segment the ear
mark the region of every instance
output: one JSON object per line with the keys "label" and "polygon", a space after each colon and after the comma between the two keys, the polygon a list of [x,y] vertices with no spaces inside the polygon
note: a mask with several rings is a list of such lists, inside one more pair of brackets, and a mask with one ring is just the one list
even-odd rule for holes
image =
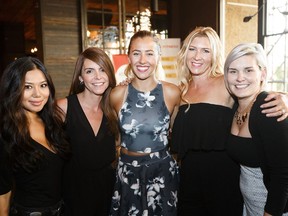
{"label": "ear", "polygon": [[265,81],[267,77],[267,72],[266,68],[264,69],[262,69],[261,72],[261,81]]}
{"label": "ear", "polygon": [[84,81],[83,80],[81,76],[77,77],[79,78],[80,83]]}

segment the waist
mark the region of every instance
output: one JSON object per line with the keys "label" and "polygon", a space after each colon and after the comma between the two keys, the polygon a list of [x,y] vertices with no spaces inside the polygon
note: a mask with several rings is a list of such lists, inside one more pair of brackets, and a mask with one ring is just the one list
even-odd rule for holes
{"label": "waist", "polygon": [[143,156],[151,154],[149,153],[141,153],[127,150],[126,148],[121,148],[121,153],[129,156]]}
{"label": "waist", "polygon": [[58,203],[54,205],[49,207],[37,208],[31,208],[22,206],[16,203],[14,203],[11,205],[10,214],[8,215],[15,216],[60,216],[62,211],[63,203],[64,202],[60,201]]}

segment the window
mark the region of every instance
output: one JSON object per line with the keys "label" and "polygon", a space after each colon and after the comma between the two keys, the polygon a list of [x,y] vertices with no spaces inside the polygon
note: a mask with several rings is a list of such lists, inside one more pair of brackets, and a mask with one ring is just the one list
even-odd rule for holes
{"label": "window", "polygon": [[153,31],[159,34],[162,38],[166,38],[168,34],[167,29],[167,4],[166,0],[82,0],[82,9],[84,16],[82,14],[83,31],[82,35],[83,39],[83,49],[92,46],[98,47],[104,49],[109,54],[121,54],[126,53],[127,46],[130,38],[134,33],[136,31],[140,29],[145,29]]}
{"label": "window", "polygon": [[268,88],[271,90],[288,92],[288,82],[287,84],[288,76],[287,72],[288,66],[288,58],[287,54],[288,48],[288,0],[269,0],[263,1],[264,15],[264,27],[263,31],[264,41],[265,50],[267,51],[268,67]]}

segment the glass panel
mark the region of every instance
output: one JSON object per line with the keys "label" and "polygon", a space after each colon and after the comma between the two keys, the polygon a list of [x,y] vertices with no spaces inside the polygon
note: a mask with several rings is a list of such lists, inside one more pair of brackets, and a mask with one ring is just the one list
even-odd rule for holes
{"label": "glass panel", "polygon": [[[119,0],[83,0],[85,3],[85,8],[86,20],[85,29],[87,29],[87,34],[84,39],[85,43],[85,48],[92,46],[103,48],[106,51],[115,54],[125,52],[130,39],[134,32],[142,29],[153,31],[161,35],[161,38],[167,38],[167,4],[166,0],[156,0],[156,5],[151,4],[151,1],[154,3],[154,0],[125,0],[121,0],[121,16],[119,16]],[[156,9],[156,11],[151,11],[151,9]]]}
{"label": "glass panel", "polygon": [[[288,84],[287,86],[288,74],[287,72],[288,68],[287,54],[288,52],[288,0],[268,0],[267,3],[266,31],[264,36],[265,38],[265,48],[267,52],[268,66],[268,89],[276,91],[288,91]],[[277,23],[277,25],[274,24]]]}

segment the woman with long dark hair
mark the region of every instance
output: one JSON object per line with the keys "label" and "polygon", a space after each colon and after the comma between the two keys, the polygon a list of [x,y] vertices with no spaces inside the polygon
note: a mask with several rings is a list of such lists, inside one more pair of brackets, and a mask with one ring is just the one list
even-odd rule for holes
{"label": "woman with long dark hair", "polygon": [[55,89],[52,80],[43,64],[37,58],[29,57],[23,57],[12,62],[5,70],[1,78],[0,103],[0,207],[0,216],[13,215],[31,215],[37,212],[43,215],[60,215],[62,197],[61,199],[62,168],[64,164],[64,159],[67,158],[69,150],[62,127],[61,111],[57,106],[55,102]]}

